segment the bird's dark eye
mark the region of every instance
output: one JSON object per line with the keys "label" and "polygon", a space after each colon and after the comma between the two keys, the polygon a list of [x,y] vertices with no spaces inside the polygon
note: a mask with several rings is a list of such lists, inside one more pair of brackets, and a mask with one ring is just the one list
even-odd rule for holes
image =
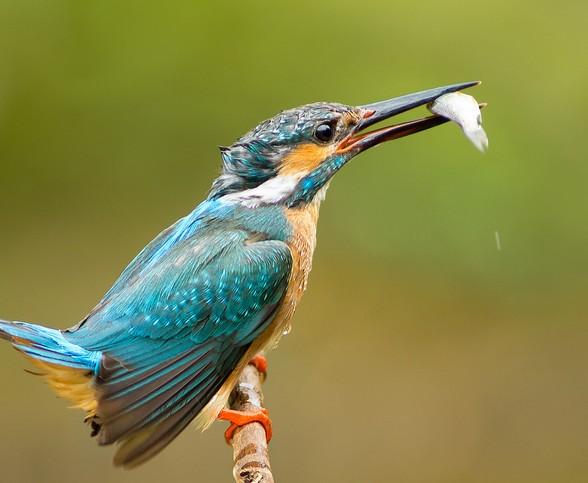
{"label": "bird's dark eye", "polygon": [[327,142],[331,140],[334,136],[335,130],[332,124],[324,123],[319,125],[316,129],[314,134],[315,138],[321,142]]}

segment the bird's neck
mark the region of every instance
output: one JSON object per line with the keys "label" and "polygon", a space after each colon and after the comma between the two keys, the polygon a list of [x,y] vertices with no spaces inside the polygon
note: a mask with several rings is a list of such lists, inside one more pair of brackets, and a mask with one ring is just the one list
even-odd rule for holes
{"label": "bird's neck", "polygon": [[[239,204],[249,208],[256,208],[264,206],[278,206],[290,208],[302,208],[307,207],[311,210],[317,210],[317,215],[321,203],[325,198],[329,183],[329,179],[319,186],[314,186],[312,190],[308,189],[308,178],[307,173],[295,173],[297,174],[280,175],[273,177],[258,185],[248,189],[232,190],[217,198],[226,202]],[[220,185],[222,176],[214,185]]]}

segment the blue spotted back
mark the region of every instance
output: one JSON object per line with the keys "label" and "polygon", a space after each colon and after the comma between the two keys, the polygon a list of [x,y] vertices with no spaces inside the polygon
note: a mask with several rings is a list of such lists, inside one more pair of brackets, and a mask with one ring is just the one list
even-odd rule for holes
{"label": "blue spotted back", "polygon": [[158,236],[131,263],[103,299],[84,321],[63,334],[67,341],[89,351],[103,353],[103,363],[97,375],[98,408],[93,422],[100,444],[122,442],[117,463],[130,466],[147,459],[167,445],[202,409],[216,393],[244,355],[253,340],[267,329],[287,288],[293,259],[287,244],[291,229],[282,209],[278,207],[252,209],[216,200],[206,202]]}

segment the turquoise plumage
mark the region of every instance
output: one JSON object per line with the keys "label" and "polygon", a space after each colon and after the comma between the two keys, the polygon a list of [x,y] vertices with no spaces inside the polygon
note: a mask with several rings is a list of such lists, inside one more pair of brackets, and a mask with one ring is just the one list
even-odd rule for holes
{"label": "turquoise plumage", "polygon": [[276,343],[286,327],[305,288],[314,249],[318,210],[331,177],[355,155],[378,143],[444,123],[438,116],[366,133],[360,132],[371,124],[450,92],[474,85],[469,83],[428,91],[367,106],[352,107],[340,104],[318,103],[283,112],[255,128],[230,147],[222,148],[223,172],[214,183],[207,199],[188,215],[161,233],[133,260],[95,308],[78,325],[63,331],[21,322],[0,321],[0,336],[12,342],[13,346],[33,360],[56,391],[87,412],[87,420],[100,444],[120,443],[114,463],[132,467],[150,458],[176,437],[194,419],[205,428],[221,411],[239,372],[257,352]]}
{"label": "turquoise plumage", "polygon": [[90,419],[100,444],[111,444],[157,423],[159,429],[146,437],[119,463],[131,465],[148,458],[172,440],[201,410],[222,385],[255,338],[266,329],[287,287],[292,262],[290,251],[285,241],[290,233],[281,209],[268,206],[254,217],[244,207],[208,200],[187,217],[179,221],[151,242],[129,266],[95,309],[77,326],[62,332],[30,324],[0,322],[0,332],[13,339],[22,339],[27,341],[14,346],[26,354],[44,362],[91,371],[96,379],[97,411]]}

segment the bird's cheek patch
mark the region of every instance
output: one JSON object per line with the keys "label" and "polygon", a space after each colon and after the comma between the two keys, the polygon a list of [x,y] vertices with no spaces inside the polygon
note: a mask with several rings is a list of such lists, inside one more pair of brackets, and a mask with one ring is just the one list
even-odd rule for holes
{"label": "bird's cheek patch", "polygon": [[335,146],[330,145],[322,146],[311,143],[298,146],[287,154],[282,162],[282,165],[279,171],[279,175],[294,175],[300,173],[309,172],[315,169],[324,161],[335,152]]}

